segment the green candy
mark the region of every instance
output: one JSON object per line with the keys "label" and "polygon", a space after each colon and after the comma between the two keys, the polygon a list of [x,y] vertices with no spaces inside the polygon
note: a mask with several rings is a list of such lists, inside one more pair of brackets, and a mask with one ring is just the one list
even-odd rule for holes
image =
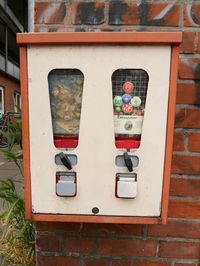
{"label": "green candy", "polygon": [[114,106],[121,106],[122,104],[122,97],[120,96],[115,96],[114,99]]}

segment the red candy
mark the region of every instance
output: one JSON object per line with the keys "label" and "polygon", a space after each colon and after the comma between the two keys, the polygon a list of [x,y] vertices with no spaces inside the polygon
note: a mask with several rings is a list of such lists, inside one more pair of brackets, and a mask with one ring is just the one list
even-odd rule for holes
{"label": "red candy", "polygon": [[123,112],[126,113],[131,113],[133,110],[133,106],[130,104],[123,104],[122,107]]}
{"label": "red candy", "polygon": [[129,93],[131,93],[133,91],[134,87],[133,83],[132,83],[129,81],[128,81],[123,84],[123,88],[124,92]]}

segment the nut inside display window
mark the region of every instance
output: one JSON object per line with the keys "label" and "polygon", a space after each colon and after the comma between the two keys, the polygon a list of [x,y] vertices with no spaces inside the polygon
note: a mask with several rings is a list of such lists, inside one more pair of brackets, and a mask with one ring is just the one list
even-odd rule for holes
{"label": "nut inside display window", "polygon": [[82,96],[84,77],[81,71],[77,69],[54,69],[49,73],[48,77],[50,100],[51,112],[53,132],[54,136],[54,143],[57,148],[76,148],[78,144],[79,127],[80,123],[81,110]]}

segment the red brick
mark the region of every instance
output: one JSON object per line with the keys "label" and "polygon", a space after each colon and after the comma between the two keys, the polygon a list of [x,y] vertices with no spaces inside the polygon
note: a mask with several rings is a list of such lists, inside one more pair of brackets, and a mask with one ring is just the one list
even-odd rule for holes
{"label": "red brick", "polygon": [[178,83],[177,88],[177,104],[200,104],[200,83],[194,84],[196,83]]}
{"label": "red brick", "polygon": [[83,224],[83,229],[81,230],[85,233],[93,234],[97,234],[102,235],[102,234],[111,235],[118,235],[139,236],[142,234],[142,230],[143,226],[141,225],[136,225],[110,224]]}
{"label": "red brick", "polygon": [[36,230],[39,231],[59,232],[65,232],[65,231],[69,233],[70,232],[79,232],[80,230],[80,224],[78,223],[66,223],[60,222],[62,223],[54,222],[37,222],[36,225]]}
{"label": "red brick", "polygon": [[200,152],[200,133],[191,133],[193,134],[189,134],[188,145],[188,150],[194,152]]}
{"label": "red brick", "polygon": [[114,25],[145,25],[162,26],[160,25],[167,26],[179,26],[180,7],[179,5],[173,4],[169,6],[165,3],[144,3],[139,6],[135,3],[131,3],[128,1],[115,1],[117,2],[112,1],[109,5],[109,24]]}
{"label": "red brick", "polygon": [[174,266],[198,266],[199,264],[198,265],[195,263],[175,263]]}
{"label": "red brick", "polygon": [[90,25],[98,25],[104,23],[104,11],[105,5],[104,3],[96,2],[87,2],[89,3],[82,2],[78,3],[74,2],[73,4],[72,2],[72,20],[73,24],[79,25],[83,24]]}
{"label": "red brick", "polygon": [[198,174],[196,175],[200,174],[200,156],[178,155],[173,155],[172,164],[172,173],[179,174]]}
{"label": "red brick", "polygon": [[150,240],[132,240],[128,239],[124,240],[114,239],[99,239],[98,253],[102,255],[106,255],[127,256],[155,256],[156,254],[156,250],[157,246],[156,241]]}
{"label": "red brick", "polygon": [[83,262],[83,266],[108,266],[110,265],[108,260],[102,259],[84,259]]}
{"label": "red brick", "polygon": [[[147,11],[146,21],[144,21],[145,14],[145,10],[144,11],[140,13],[141,19],[141,25],[168,26],[177,26],[179,25],[180,9],[180,5],[163,3],[147,3],[146,6],[146,13]],[[144,7],[143,9],[145,9],[145,4]]]}
{"label": "red brick", "polygon": [[185,4],[184,11],[184,26],[192,26],[190,27],[194,26],[199,27],[200,25],[200,4],[198,3],[194,3],[192,4]]}
{"label": "red brick", "polygon": [[184,149],[184,137],[183,133],[174,133],[174,137],[173,150],[176,151],[183,151]]}
{"label": "red brick", "polygon": [[76,236],[78,237],[67,237],[66,252],[70,252],[87,253],[92,253],[94,250],[94,239],[86,237],[80,237]]}
{"label": "red brick", "polygon": [[171,266],[171,263],[158,261],[146,260],[128,260],[118,259],[117,261],[117,259],[112,261],[112,266]]}
{"label": "red brick", "polygon": [[179,78],[182,79],[191,79],[198,80],[200,76],[200,58],[181,58],[179,64],[179,72],[178,70]]}
{"label": "red brick", "polygon": [[179,108],[176,110],[175,127],[178,128],[200,128],[200,118],[199,120],[200,114],[200,109],[183,108]]}
{"label": "red brick", "polygon": [[68,266],[79,266],[79,262],[77,258],[70,257],[52,256],[38,256],[37,259],[37,266]]}
{"label": "red brick", "polygon": [[67,10],[66,9],[66,4],[64,3],[58,3],[40,2],[35,2],[35,15],[34,19],[35,24],[62,24],[64,23],[64,19],[66,15]]}
{"label": "red brick", "polygon": [[195,32],[183,32],[183,38],[182,42],[180,46],[180,52],[189,53],[194,53],[195,43],[195,34],[196,36]]}
{"label": "red brick", "polygon": [[199,197],[200,195],[200,179],[190,179],[172,178],[171,180],[170,191],[170,195],[176,196],[191,197]]}
{"label": "red brick", "polygon": [[113,1],[109,3],[109,24],[112,25],[139,25],[139,15],[137,5],[136,3],[130,3],[122,1],[118,1],[116,2]]}
{"label": "red brick", "polygon": [[149,236],[160,237],[174,237],[193,238],[200,238],[200,223],[188,221],[189,222],[181,221],[168,221],[166,225],[149,225],[148,230],[148,234]]}
{"label": "red brick", "polygon": [[200,217],[200,201],[182,200],[170,200],[169,203],[168,217],[185,218],[190,218],[199,219]]}
{"label": "red brick", "polygon": [[13,79],[7,78],[9,77],[2,75],[4,74],[0,74],[0,86],[3,87],[4,91],[4,109],[5,113],[10,111],[13,112],[14,110],[14,93],[16,92],[20,92],[20,87],[19,82]]}
{"label": "red brick", "polygon": [[160,243],[160,257],[171,258],[194,259],[199,259],[200,245],[200,243],[182,242],[164,242],[164,241]]}
{"label": "red brick", "polygon": [[38,235],[36,239],[36,250],[39,251],[46,251],[57,252],[61,251],[61,247],[60,242],[61,241],[59,236],[42,235]]}
{"label": "red brick", "polygon": [[200,53],[200,33],[198,33],[198,37],[197,48],[197,53]]}

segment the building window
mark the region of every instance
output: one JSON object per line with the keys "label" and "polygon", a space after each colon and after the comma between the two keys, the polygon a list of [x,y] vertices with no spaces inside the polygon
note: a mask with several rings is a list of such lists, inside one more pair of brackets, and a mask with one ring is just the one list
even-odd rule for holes
{"label": "building window", "polygon": [[21,98],[20,93],[16,92],[14,94],[14,110],[15,112],[19,112],[21,107]]}
{"label": "building window", "polygon": [[4,113],[4,91],[3,87],[0,87],[0,116],[1,118]]}

